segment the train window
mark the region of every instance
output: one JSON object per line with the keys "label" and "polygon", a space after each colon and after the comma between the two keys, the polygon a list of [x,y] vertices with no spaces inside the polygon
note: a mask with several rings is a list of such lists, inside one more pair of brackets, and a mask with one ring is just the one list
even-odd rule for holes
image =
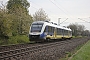
{"label": "train window", "polygon": [[62,29],[62,35],[65,35],[65,31],[66,30]]}
{"label": "train window", "polygon": [[53,34],[52,30],[53,31],[51,26],[50,25],[48,29],[49,31],[49,35],[52,35]]}
{"label": "train window", "polygon": [[68,30],[64,30],[66,36],[67,34],[68,36]]}
{"label": "train window", "polygon": [[69,31],[69,34],[72,35],[72,31]]}
{"label": "train window", "polygon": [[62,35],[62,29],[58,28],[57,29],[57,35]]}
{"label": "train window", "polygon": [[54,34],[54,30],[55,28],[51,26],[46,26],[44,32],[48,32],[49,35],[53,35]]}
{"label": "train window", "polygon": [[59,35],[59,28],[57,28],[57,35]]}
{"label": "train window", "polygon": [[52,27],[48,26],[48,32],[51,32],[51,28]]}
{"label": "train window", "polygon": [[44,32],[48,32],[48,26],[46,26]]}
{"label": "train window", "polygon": [[41,31],[43,24],[44,23],[36,23],[32,24],[31,28],[31,32],[41,32]]}
{"label": "train window", "polygon": [[65,31],[64,29],[64,35],[68,34],[67,33],[66,29]]}
{"label": "train window", "polygon": [[51,31],[52,29],[52,33],[54,33],[54,29],[56,28],[52,27]]}

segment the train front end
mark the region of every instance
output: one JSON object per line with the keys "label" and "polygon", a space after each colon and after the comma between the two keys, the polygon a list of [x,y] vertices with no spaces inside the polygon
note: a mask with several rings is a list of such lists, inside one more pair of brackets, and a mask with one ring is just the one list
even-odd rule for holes
{"label": "train front end", "polygon": [[42,30],[43,30],[44,22],[40,22],[36,21],[38,22],[33,22],[30,28],[29,35],[29,39],[30,41],[34,41],[38,42],[39,41],[43,41],[45,37],[45,35]]}

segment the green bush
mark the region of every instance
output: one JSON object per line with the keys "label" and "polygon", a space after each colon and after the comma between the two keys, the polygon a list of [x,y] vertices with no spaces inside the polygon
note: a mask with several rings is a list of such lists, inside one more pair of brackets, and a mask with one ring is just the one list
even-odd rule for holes
{"label": "green bush", "polygon": [[13,36],[9,37],[8,41],[7,39],[0,39],[0,45],[7,45],[16,44],[29,43],[30,42],[27,36],[25,35],[16,35],[18,36]]}
{"label": "green bush", "polygon": [[11,44],[16,44],[25,43],[29,43],[29,40],[27,36],[23,35],[20,35],[16,36],[10,37],[9,42]]}

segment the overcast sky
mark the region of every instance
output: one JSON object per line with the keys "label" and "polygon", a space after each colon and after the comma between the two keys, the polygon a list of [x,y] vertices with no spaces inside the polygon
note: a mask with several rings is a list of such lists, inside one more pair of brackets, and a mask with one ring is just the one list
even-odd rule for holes
{"label": "overcast sky", "polygon": [[[29,14],[33,15],[35,12],[41,8],[43,8],[43,10],[44,10],[47,15],[48,13],[48,16],[52,22],[58,23],[58,18],[62,18],[60,20],[61,24],[62,22],[61,26],[64,26],[62,25],[66,26],[70,24],[71,23],[76,23],[84,25],[86,28],[86,29],[90,30],[90,23],[87,22],[90,22],[90,0],[28,0],[30,3]],[[4,1],[2,2],[4,3],[8,0],[0,0],[0,1]],[[78,19],[79,18],[81,19]],[[66,22],[63,22],[64,21]]]}

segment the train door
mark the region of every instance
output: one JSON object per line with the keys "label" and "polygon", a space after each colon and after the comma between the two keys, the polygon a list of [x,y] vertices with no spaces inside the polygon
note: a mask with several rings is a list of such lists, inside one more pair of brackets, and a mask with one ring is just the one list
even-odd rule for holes
{"label": "train door", "polygon": [[57,35],[57,28],[55,28],[54,31],[54,39],[56,39]]}

